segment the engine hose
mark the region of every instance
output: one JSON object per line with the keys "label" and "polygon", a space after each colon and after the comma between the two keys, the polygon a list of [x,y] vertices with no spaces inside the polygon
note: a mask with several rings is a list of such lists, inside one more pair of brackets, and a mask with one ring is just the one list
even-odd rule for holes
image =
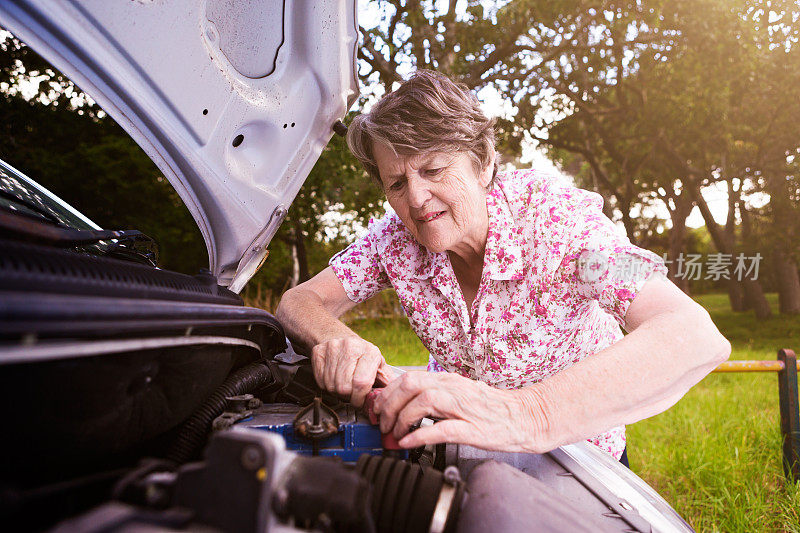
{"label": "engine hose", "polygon": [[[464,494],[464,484],[460,481],[452,483],[447,481],[442,473],[430,467],[426,467],[389,457],[381,457],[364,454],[359,459],[356,465],[356,471],[371,484],[372,491],[371,510],[377,533],[412,533],[420,531],[429,531],[452,532],[455,528]],[[447,485],[453,489],[452,497],[443,509],[439,509],[439,500]],[[439,528],[433,528],[434,520],[439,520]],[[438,512],[443,512],[442,516],[434,517]]]}
{"label": "engine hose", "polygon": [[182,425],[165,458],[177,464],[182,464],[195,457],[201,446],[206,442],[213,420],[223,413],[226,405],[225,397],[236,396],[254,392],[273,382],[273,377],[268,367],[262,363],[252,363],[237,370],[228,376],[221,386],[214,391],[211,395]]}

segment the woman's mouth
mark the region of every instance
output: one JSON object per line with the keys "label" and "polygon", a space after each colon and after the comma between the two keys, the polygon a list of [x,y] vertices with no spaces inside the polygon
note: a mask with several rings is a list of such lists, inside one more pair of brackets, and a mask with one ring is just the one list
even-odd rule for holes
{"label": "woman's mouth", "polygon": [[425,223],[430,222],[439,218],[445,214],[445,211],[441,211],[439,212],[431,212],[427,213],[421,217],[417,218],[420,222]]}

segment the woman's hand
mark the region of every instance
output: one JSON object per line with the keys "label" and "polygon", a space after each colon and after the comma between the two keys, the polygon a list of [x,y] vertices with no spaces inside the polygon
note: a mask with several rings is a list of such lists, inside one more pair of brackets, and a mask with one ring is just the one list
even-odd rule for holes
{"label": "woman's hand", "polygon": [[[392,432],[403,448],[412,448],[424,445],[445,442],[468,444],[487,450],[541,452],[548,450],[542,439],[544,425],[538,422],[539,415],[529,390],[500,390],[455,374],[443,373],[408,372],[387,385],[375,402],[375,411],[379,416],[380,428],[383,433]],[[410,427],[425,416],[442,420],[431,426],[423,427],[409,433]]]}
{"label": "woman's hand", "polygon": [[311,360],[315,378],[320,387],[347,399],[356,407],[361,407],[367,394],[371,391],[376,381],[382,385],[388,384],[394,377],[379,349],[373,344],[355,335],[350,335],[345,337],[332,339],[313,346]]}

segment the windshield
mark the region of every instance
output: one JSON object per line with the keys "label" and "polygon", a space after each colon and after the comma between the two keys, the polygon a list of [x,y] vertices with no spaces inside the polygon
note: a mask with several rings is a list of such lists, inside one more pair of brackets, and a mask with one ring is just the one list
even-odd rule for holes
{"label": "windshield", "polygon": [[[50,243],[58,243],[62,246],[71,246],[74,250],[104,255],[139,262],[153,266],[157,265],[157,248],[154,240],[136,230],[126,230],[104,231],[97,225],[51,192],[1,160],[0,161],[0,210],[6,210],[39,220],[45,224],[58,226],[60,233],[54,234],[45,232],[46,237],[39,231],[34,231],[35,238],[46,240]],[[29,228],[22,232],[31,237]]]}
{"label": "windshield", "polygon": [[34,216],[59,225],[77,229],[101,229],[97,225],[71,207],[45,188],[37,184],[6,163],[0,160],[0,208],[8,209],[25,215]]}

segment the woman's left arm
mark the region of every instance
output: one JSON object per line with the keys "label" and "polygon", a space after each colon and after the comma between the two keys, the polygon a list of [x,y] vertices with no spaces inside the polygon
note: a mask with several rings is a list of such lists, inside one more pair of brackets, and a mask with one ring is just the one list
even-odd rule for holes
{"label": "woman's left arm", "polygon": [[[628,308],[625,317],[625,329],[631,332],[617,343],[537,384],[514,391],[499,390],[455,375],[408,375],[392,384],[376,405],[384,432],[391,429],[398,438],[405,435],[400,444],[408,448],[435,442],[459,442],[489,449],[543,453],[558,446],[591,437],[618,425],[632,423],[663,411],[675,403],[692,387],[730,355],[730,344],[719,332],[704,309],[662,276],[653,276],[643,286]],[[424,416],[437,416],[447,420],[406,435],[410,424]]]}
{"label": "woman's left arm", "polygon": [[[661,276],[653,276],[644,285],[630,305],[625,316],[625,329],[630,333],[618,342],[592,356],[540,383],[519,391],[525,411],[538,418],[542,442],[549,448],[590,437],[620,424],[629,424],[657,414],[672,406],[693,386],[729,357],[731,350],[730,344],[714,325],[706,311],[673,284]],[[540,447],[537,441],[531,448]]]}

